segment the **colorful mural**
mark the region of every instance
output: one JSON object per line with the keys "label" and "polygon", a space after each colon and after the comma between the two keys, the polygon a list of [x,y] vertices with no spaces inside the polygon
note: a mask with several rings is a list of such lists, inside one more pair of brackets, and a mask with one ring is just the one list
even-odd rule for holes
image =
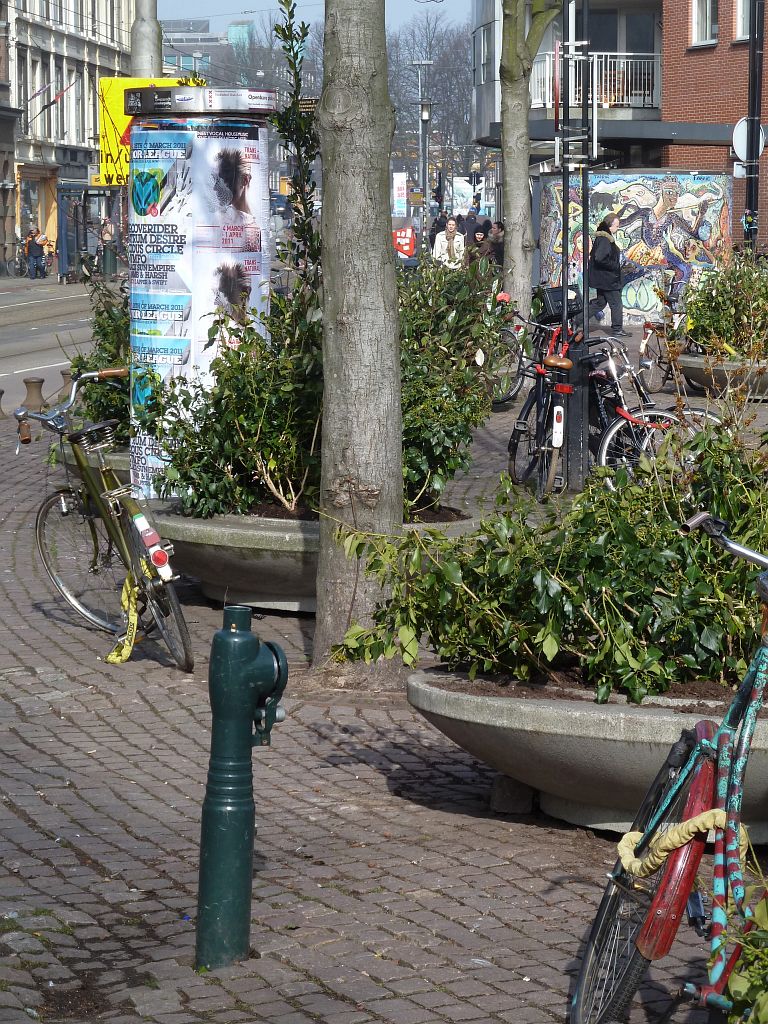
{"label": "colorful mural", "polygon": [[[623,303],[627,317],[639,319],[661,307],[655,288],[672,284],[682,285],[715,263],[717,257],[731,248],[732,178],[727,174],[662,171],[596,171],[589,174],[589,220],[592,233],[605,215],[616,214],[620,220],[617,241],[628,262],[624,277]],[[560,285],[562,266],[562,179],[559,175],[542,178],[540,237],[542,283]],[[569,282],[581,286],[582,249],[582,197],[580,177],[573,176],[569,188]]]}

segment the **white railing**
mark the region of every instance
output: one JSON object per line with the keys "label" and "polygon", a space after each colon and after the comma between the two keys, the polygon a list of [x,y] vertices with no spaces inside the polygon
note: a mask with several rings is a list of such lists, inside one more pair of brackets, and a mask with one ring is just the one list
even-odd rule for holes
{"label": "white railing", "polygon": [[[632,54],[596,52],[590,55],[597,63],[597,107],[660,108],[661,64],[661,54]],[[533,108],[552,108],[554,104],[554,53],[545,52],[537,55],[534,62],[530,83],[531,103]],[[582,101],[583,59],[578,56],[571,65],[570,99],[569,106],[574,107],[580,106]],[[590,73],[589,97],[591,101],[591,77]]]}

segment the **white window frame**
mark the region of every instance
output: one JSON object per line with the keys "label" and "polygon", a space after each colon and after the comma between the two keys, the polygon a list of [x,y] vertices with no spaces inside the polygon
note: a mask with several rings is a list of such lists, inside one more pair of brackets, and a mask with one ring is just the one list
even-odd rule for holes
{"label": "white window frame", "polygon": [[718,38],[718,0],[692,0],[692,45],[716,43]]}
{"label": "white window frame", "polygon": [[750,0],[737,0],[736,5],[736,20],[734,28],[734,40],[745,40],[749,39]]}

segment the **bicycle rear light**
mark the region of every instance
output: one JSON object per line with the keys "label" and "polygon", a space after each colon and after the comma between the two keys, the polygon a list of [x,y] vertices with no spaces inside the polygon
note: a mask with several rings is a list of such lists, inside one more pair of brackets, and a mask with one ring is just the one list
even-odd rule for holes
{"label": "bicycle rear light", "polygon": [[564,406],[555,406],[553,410],[552,443],[553,448],[562,448],[564,441]]}

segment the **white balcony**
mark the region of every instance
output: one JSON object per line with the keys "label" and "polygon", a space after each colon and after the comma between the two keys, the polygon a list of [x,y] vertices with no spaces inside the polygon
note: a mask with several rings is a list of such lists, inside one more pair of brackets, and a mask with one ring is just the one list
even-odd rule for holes
{"label": "white balcony", "polygon": [[[660,108],[661,98],[661,55],[650,53],[607,53],[595,52],[590,55],[597,61],[596,79],[598,109],[629,108],[651,110]],[[554,105],[554,52],[542,52],[535,58],[530,81],[531,104],[534,109],[552,109]],[[577,57],[571,66],[569,107],[580,107],[582,100],[583,60]],[[590,102],[592,98],[591,82],[590,78],[589,95]]]}

